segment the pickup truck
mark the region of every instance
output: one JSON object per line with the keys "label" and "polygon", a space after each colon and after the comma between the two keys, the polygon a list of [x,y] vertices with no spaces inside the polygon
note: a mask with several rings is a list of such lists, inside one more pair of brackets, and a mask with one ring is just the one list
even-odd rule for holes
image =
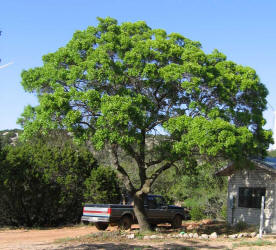
{"label": "pickup truck", "polygon": [[[114,204],[85,204],[83,210],[83,215],[81,219],[83,223],[88,224],[89,222],[93,222],[98,230],[105,230],[109,224],[114,225],[118,225],[122,229],[126,230],[130,228],[132,224],[138,223],[134,213],[132,205]],[[185,220],[189,218],[188,212],[184,210],[184,208],[172,205],[167,205],[163,197],[159,195],[147,195],[145,199],[144,204],[147,216],[150,224],[153,227],[160,223],[170,223],[173,228],[179,228],[182,224],[182,220]]]}

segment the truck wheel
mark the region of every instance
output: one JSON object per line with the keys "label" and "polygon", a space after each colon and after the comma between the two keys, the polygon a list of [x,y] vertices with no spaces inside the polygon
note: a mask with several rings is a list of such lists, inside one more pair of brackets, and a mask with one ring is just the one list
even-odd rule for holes
{"label": "truck wheel", "polygon": [[108,225],[108,223],[98,222],[96,223],[95,224],[96,228],[99,230],[103,231],[107,229]]}
{"label": "truck wheel", "polygon": [[120,221],[120,224],[119,225],[120,229],[125,230],[127,230],[131,228],[132,222],[132,218],[129,216],[123,216]]}
{"label": "truck wheel", "polygon": [[178,215],[176,215],[173,219],[171,224],[172,228],[177,229],[175,228],[180,228],[182,225],[182,216]]}
{"label": "truck wheel", "polygon": [[85,225],[89,225],[89,221],[83,221],[81,222]]}

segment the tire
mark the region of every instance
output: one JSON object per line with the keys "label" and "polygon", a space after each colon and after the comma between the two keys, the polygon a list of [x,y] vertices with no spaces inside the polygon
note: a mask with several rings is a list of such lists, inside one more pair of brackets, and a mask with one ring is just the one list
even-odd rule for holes
{"label": "tire", "polygon": [[133,222],[131,217],[126,215],[122,217],[119,224],[119,228],[123,230],[127,230],[130,229]]}
{"label": "tire", "polygon": [[182,216],[180,215],[176,215],[173,219],[171,223],[172,228],[176,229],[177,228],[181,228],[182,224]]}
{"label": "tire", "polygon": [[103,231],[107,229],[108,225],[108,223],[100,222],[96,222],[98,223],[95,223],[96,228],[101,231]]}
{"label": "tire", "polygon": [[85,225],[89,225],[89,221],[83,221],[81,222]]}
{"label": "tire", "polygon": [[157,224],[150,224],[151,229],[154,230],[157,228]]}

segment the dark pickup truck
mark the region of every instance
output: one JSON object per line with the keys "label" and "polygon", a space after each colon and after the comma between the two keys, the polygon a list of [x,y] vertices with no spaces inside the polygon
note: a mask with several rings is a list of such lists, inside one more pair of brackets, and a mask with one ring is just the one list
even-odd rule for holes
{"label": "dark pickup truck", "polygon": [[[132,224],[138,223],[134,213],[132,205],[112,204],[85,204],[83,211],[83,215],[81,219],[84,223],[94,222],[98,230],[105,230],[109,224],[115,225],[119,225],[119,227],[126,230],[130,228]],[[170,223],[173,228],[179,228],[182,224],[182,220],[186,220],[189,216],[187,211],[184,210],[184,208],[172,205],[167,205],[163,197],[159,195],[147,195],[144,204],[146,212],[149,222],[153,227],[160,223]]]}

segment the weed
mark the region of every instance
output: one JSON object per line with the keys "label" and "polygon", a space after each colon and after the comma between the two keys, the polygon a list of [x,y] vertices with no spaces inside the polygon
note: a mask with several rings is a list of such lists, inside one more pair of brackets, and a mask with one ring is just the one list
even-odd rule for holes
{"label": "weed", "polygon": [[259,240],[253,241],[242,241],[238,243],[234,243],[233,246],[233,248],[241,247],[246,246],[261,246],[276,245],[275,241],[274,243],[270,241],[258,239]]}
{"label": "weed", "polygon": [[238,232],[240,232],[246,230],[248,228],[248,224],[243,221],[239,221],[239,222],[235,224],[234,229]]}
{"label": "weed", "polygon": [[57,244],[69,242],[75,240],[75,238],[67,237],[65,238],[63,238],[55,240],[54,243],[59,243]]}

